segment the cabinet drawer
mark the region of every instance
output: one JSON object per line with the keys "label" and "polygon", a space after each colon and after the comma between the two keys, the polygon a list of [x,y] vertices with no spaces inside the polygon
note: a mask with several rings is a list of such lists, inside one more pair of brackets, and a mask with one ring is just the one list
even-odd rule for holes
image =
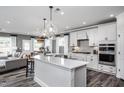
{"label": "cabinet drawer", "polygon": [[100,65],[98,65],[98,70],[105,72],[111,73],[112,74],[116,73],[116,68],[112,66]]}

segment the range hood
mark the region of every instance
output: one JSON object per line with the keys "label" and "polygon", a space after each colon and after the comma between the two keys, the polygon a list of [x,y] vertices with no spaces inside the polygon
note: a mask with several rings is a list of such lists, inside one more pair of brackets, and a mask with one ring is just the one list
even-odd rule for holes
{"label": "range hood", "polygon": [[79,35],[77,39],[77,41],[89,40],[89,38],[87,32],[83,32],[85,33]]}

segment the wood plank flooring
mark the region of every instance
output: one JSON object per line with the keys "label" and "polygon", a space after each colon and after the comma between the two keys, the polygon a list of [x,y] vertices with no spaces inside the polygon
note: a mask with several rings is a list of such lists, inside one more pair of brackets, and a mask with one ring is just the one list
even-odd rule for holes
{"label": "wood plank flooring", "polygon": [[124,87],[124,81],[117,78],[115,76],[103,73],[90,70],[88,70],[87,73],[87,86],[90,87]]}
{"label": "wood plank flooring", "polygon": [[[3,74],[0,75],[0,87],[40,87],[40,85],[36,83],[33,79],[33,75],[32,75],[28,77],[25,76],[26,72],[25,74],[26,71],[25,70],[27,69],[23,68],[19,70],[18,70]],[[94,71],[90,70],[88,70],[87,73],[87,87],[124,87],[124,81],[121,80],[112,75],[110,75]]]}
{"label": "wood plank flooring", "polygon": [[7,73],[0,75],[0,87],[40,87],[40,85],[36,83],[33,79],[33,76],[26,77],[26,69],[24,68],[19,70],[18,70]]}

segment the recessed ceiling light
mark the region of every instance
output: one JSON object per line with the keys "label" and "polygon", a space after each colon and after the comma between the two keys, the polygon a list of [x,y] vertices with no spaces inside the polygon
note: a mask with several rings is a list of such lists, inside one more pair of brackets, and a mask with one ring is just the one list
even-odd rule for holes
{"label": "recessed ceiling light", "polygon": [[87,22],[83,22],[83,25],[87,24],[85,23]]}
{"label": "recessed ceiling light", "polygon": [[56,8],[55,12],[59,14],[64,15],[64,13],[60,8]]}
{"label": "recessed ceiling light", "polygon": [[64,12],[63,11],[59,14],[64,15]]}
{"label": "recessed ceiling light", "polygon": [[10,21],[6,21],[7,25],[8,24],[12,23]]}
{"label": "recessed ceiling light", "polygon": [[2,30],[3,31],[5,31],[4,27]]}
{"label": "recessed ceiling light", "polygon": [[0,31],[5,31],[5,29],[4,28],[0,28]]}
{"label": "recessed ceiling light", "polygon": [[67,29],[70,27],[68,26],[64,27]]}
{"label": "recessed ceiling light", "polygon": [[114,17],[114,14],[110,14],[110,17]]}

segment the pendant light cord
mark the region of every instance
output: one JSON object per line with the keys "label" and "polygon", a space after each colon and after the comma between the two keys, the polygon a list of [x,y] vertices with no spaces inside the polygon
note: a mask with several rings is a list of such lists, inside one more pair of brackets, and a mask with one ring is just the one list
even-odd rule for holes
{"label": "pendant light cord", "polygon": [[45,29],[45,24],[46,18],[42,19],[44,20],[44,31]]}
{"label": "pendant light cord", "polygon": [[49,6],[50,10],[50,21],[52,21],[52,12],[53,6]]}

